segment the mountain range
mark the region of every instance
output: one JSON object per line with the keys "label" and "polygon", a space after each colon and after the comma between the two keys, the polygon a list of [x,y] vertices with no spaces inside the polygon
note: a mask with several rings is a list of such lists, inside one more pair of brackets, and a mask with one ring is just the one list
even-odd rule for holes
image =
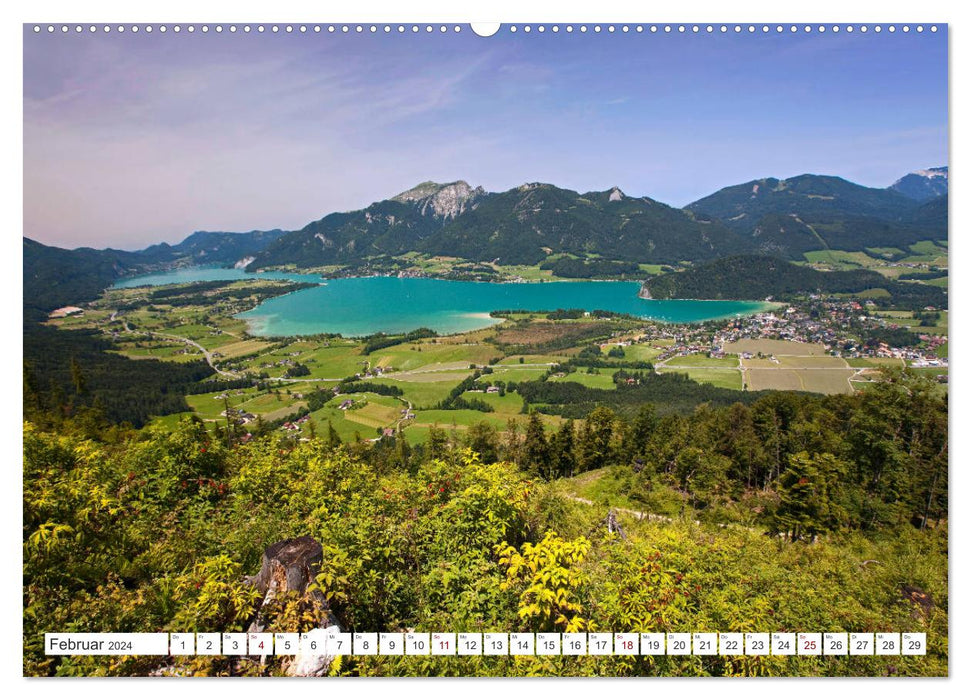
{"label": "mountain range", "polygon": [[[537,264],[551,254],[590,255],[629,262],[670,264],[706,261],[733,254],[758,253],[799,260],[805,252],[827,248],[854,251],[877,247],[902,247],[924,240],[944,240],[947,236],[946,167],[912,174],[934,183],[940,194],[923,197],[914,184],[900,187],[911,175],[884,189],[866,187],[833,176],[805,175],[783,180],[768,178],[726,187],[679,210],[647,197],[630,197],[617,187],[605,191],[580,193],[543,183],[528,183],[504,192],[490,193],[462,181],[444,184],[429,182],[358,211],[332,214],[278,238],[249,263],[249,270],[288,263],[308,266],[343,265],[412,251],[508,264]],[[922,176],[943,171],[945,175]]]}
{"label": "mountain range", "polygon": [[330,214],[295,231],[196,232],[177,245],[159,244],[136,252],[84,248],[68,251],[24,239],[25,300],[41,309],[92,298],[115,279],[123,275],[183,265],[235,265],[252,270],[283,264],[305,268],[330,265],[351,266],[413,252],[504,264],[537,264],[554,255],[655,264],[703,263],[732,255],[767,255],[801,261],[805,252],[824,249],[856,251],[872,248],[901,247],[923,240],[947,240],[947,167],[916,171],[884,189],[865,187],[838,177],[808,174],[786,179],[766,178],[727,187],[679,209],[649,198],[629,196],[619,188],[582,193],[542,183],[530,183],[496,194],[460,181],[442,184],[427,182],[360,210]]}
{"label": "mountain range", "polygon": [[890,189],[922,202],[930,200],[948,193],[948,166],[915,171],[904,176],[891,185]]}
{"label": "mountain range", "polygon": [[232,265],[241,259],[252,256],[285,233],[281,230],[240,233],[196,231],[177,245],[157,244],[140,251],[82,248],[70,250],[44,245],[25,237],[23,241],[24,287],[24,302],[25,316],[45,315],[48,311],[63,305],[96,298],[108,286],[122,276],[179,266],[200,265]]}

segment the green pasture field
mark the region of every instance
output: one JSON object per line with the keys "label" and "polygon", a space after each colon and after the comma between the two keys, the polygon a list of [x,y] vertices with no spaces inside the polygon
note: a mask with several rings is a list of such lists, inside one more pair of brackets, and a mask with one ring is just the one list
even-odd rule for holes
{"label": "green pasture field", "polygon": [[523,399],[518,393],[512,392],[507,392],[502,397],[497,393],[491,394],[484,392],[467,392],[463,393],[463,398],[468,399],[477,399],[484,402],[492,407],[497,414],[516,415],[520,414],[523,404]]}
{"label": "green pasture field", "polygon": [[718,387],[736,390],[742,390],[742,373],[737,369],[700,367],[687,369],[668,368],[663,366],[658,368],[659,373],[672,373],[687,374],[691,380],[701,383],[707,383]]}
{"label": "green pasture field", "polygon": [[398,387],[404,392],[401,398],[411,402],[414,407],[432,406],[447,398],[452,389],[457,385],[458,381],[400,381],[389,378],[367,379],[366,381],[375,383]]}
{"label": "green pasture field", "polygon": [[575,382],[588,387],[603,389],[614,389],[613,374],[618,370],[614,369],[601,369],[599,374],[589,374],[585,372],[572,372],[563,377],[552,377],[547,381],[562,382]]}
{"label": "green pasture field", "polygon": [[827,394],[848,393],[852,390],[847,380],[856,372],[852,369],[763,369],[748,369],[744,372],[746,388],[754,391],[767,389],[804,391]]}
{"label": "green pasture field", "polygon": [[638,361],[653,362],[664,350],[653,346],[660,341],[652,341],[651,344],[644,343],[631,345],[623,348],[625,354],[623,359],[627,360]]}
{"label": "green pasture field", "polygon": [[682,356],[675,356],[664,361],[663,366],[668,367],[709,367],[732,368],[736,369],[740,366],[738,357],[713,358],[702,354],[691,354]]}
{"label": "green pasture field", "polygon": [[425,367],[429,365],[449,365],[453,367],[467,367],[471,364],[484,364],[497,354],[496,348],[483,344],[467,345],[463,344],[423,342],[419,343],[405,343],[375,351],[367,357],[374,367],[392,367],[397,371],[407,371]]}
{"label": "green pasture field", "polygon": [[506,382],[515,382],[530,381],[538,379],[549,369],[545,367],[524,367],[520,368],[517,364],[513,366],[495,366],[493,372],[488,375],[483,375],[484,380],[489,377]]}
{"label": "green pasture field", "polygon": [[843,358],[850,368],[868,368],[891,367],[901,368],[904,367],[904,360],[897,358]]}
{"label": "green pasture field", "polygon": [[765,339],[743,339],[736,342],[726,344],[723,349],[726,353],[737,354],[748,352],[754,355],[760,352],[766,355],[797,355],[801,356],[820,355],[826,355],[827,351],[824,345],[803,343],[792,341]]}

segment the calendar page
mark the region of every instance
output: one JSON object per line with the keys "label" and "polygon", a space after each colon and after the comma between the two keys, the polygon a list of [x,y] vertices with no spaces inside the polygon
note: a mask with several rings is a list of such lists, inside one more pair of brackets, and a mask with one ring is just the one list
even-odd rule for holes
{"label": "calendar page", "polygon": [[463,677],[936,677],[949,675],[948,23],[606,22],[327,22],[323,6],[304,21],[202,22],[26,21],[23,39],[23,676]]}

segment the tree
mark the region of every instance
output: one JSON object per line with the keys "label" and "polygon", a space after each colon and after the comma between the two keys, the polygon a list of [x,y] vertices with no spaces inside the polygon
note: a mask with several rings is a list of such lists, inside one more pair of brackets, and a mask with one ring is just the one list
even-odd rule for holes
{"label": "tree", "polygon": [[339,435],[329,419],[327,425],[327,435],[326,444],[328,448],[333,449],[341,445],[341,441]]}
{"label": "tree", "polygon": [[545,429],[538,413],[532,412],[529,417],[522,449],[521,468],[529,472],[550,479],[550,459],[549,448],[545,434]]}
{"label": "tree", "polygon": [[71,361],[71,371],[72,383],[74,387],[76,395],[81,396],[86,392],[87,382],[81,367],[76,358],[72,356]]}
{"label": "tree", "polygon": [[426,445],[427,454],[430,459],[444,459],[448,454],[448,438],[445,430],[435,426],[429,427],[428,439]]}
{"label": "tree", "polygon": [[779,478],[778,489],[780,502],[774,518],[776,531],[786,534],[791,541],[807,538],[813,539],[821,533],[839,529],[847,522],[847,512],[836,500],[839,484],[848,472],[847,464],[831,454],[818,454],[810,456],[806,451],[790,456],[788,467]]}
{"label": "tree", "polygon": [[594,409],[584,422],[580,434],[578,449],[578,460],[581,471],[586,471],[600,468],[613,461],[614,453],[612,442],[614,428],[615,414],[610,409],[601,406]]}
{"label": "tree", "polygon": [[627,425],[622,437],[622,450],[625,460],[632,461],[645,457],[652,436],[658,425],[657,415],[653,404],[644,404],[639,410],[634,420]]}
{"label": "tree", "polygon": [[552,475],[556,477],[572,477],[577,467],[575,451],[575,422],[571,419],[561,425],[550,441],[550,463]]}
{"label": "tree", "polygon": [[466,432],[466,444],[471,450],[479,455],[482,462],[487,464],[496,462],[499,458],[499,445],[498,432],[494,426],[486,421],[480,421],[469,426]]}

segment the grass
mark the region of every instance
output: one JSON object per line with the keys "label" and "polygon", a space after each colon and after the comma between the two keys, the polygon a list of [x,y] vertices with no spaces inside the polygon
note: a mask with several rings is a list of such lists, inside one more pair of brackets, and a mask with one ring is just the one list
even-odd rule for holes
{"label": "grass", "polygon": [[428,427],[433,425],[445,428],[455,427],[460,429],[464,429],[471,425],[484,421],[489,423],[499,428],[505,428],[510,416],[496,413],[487,413],[468,409],[456,410],[439,410],[424,410],[416,411],[415,425]]}
{"label": "grass", "polygon": [[876,247],[864,249],[870,254],[879,257],[891,257],[901,255],[903,255],[905,251],[894,247]]}
{"label": "grass", "polygon": [[496,355],[496,349],[484,344],[467,344],[422,342],[420,343],[407,343],[379,350],[368,356],[373,366],[385,368],[392,367],[398,371],[406,371],[418,369],[430,365],[449,365],[466,368],[471,364],[483,364]]}
{"label": "grass", "polygon": [[603,369],[601,374],[589,374],[585,372],[573,372],[563,377],[551,377],[549,381],[562,382],[575,382],[591,388],[608,389],[614,389],[613,374],[616,370],[612,370]]}
{"label": "grass", "polygon": [[848,380],[856,370],[848,369],[759,369],[749,369],[745,371],[746,389],[755,391],[768,389],[804,391],[827,394],[848,393],[851,389]]}
{"label": "grass", "polygon": [[[563,360],[564,356],[560,355],[535,355],[528,354],[524,355],[512,355],[502,358],[494,367],[502,367],[515,366],[521,364],[543,364],[547,365],[557,363]],[[522,363],[519,362],[521,357]]]}
{"label": "grass", "polygon": [[664,350],[654,346],[659,341],[652,341],[652,344],[635,344],[624,348],[624,359],[634,361],[640,361],[653,362]]}
{"label": "grass", "polygon": [[431,406],[445,399],[457,383],[453,381],[430,381],[426,382],[412,381],[404,382],[386,378],[367,380],[379,384],[383,384],[400,388],[404,392],[402,398],[412,403],[414,407]]}
{"label": "grass", "polygon": [[854,267],[868,267],[872,265],[880,264],[880,261],[863,252],[856,252],[837,250],[818,250],[804,253],[804,256],[807,261],[814,264],[824,264],[843,267],[843,268]]}
{"label": "grass", "polygon": [[469,399],[477,399],[482,401],[491,406],[497,414],[516,415],[520,415],[523,404],[523,399],[518,393],[512,392],[507,392],[501,396],[497,393],[490,394],[483,392],[465,392],[462,398]]}
{"label": "grass", "polygon": [[871,368],[887,366],[892,367],[904,367],[903,360],[896,358],[844,358],[848,366],[852,368]]}
{"label": "grass", "polygon": [[928,240],[923,240],[909,246],[909,248],[912,252],[919,255],[942,255],[946,256],[948,253],[948,248],[940,245],[934,241]]}
{"label": "grass", "polygon": [[[367,358],[363,357],[359,354],[359,345],[342,343],[321,347],[307,351],[302,351],[300,356],[294,359],[307,366],[311,371],[311,376],[317,378],[342,378],[353,375],[361,371]],[[282,354],[294,346],[289,346],[278,354]],[[266,358],[259,358],[265,361]]]}
{"label": "grass", "polygon": [[689,355],[672,357],[664,362],[664,366],[671,367],[709,367],[732,368],[737,369],[739,365],[738,357],[714,358],[699,354],[693,354]]}
{"label": "grass", "polygon": [[497,366],[491,375],[485,375],[485,377],[493,377],[497,380],[508,382],[518,382],[535,380],[540,378],[547,370],[546,368],[519,368],[516,366]]}
{"label": "grass", "polygon": [[218,351],[223,358],[230,359],[241,356],[263,351],[272,346],[265,341],[255,340],[243,340],[226,344],[219,347]]}
{"label": "grass", "polygon": [[798,355],[803,356],[826,355],[827,351],[824,345],[802,343],[791,341],[764,339],[745,339],[732,343],[726,344],[723,349],[727,353],[739,354],[743,352],[748,352],[754,355],[760,352],[766,355]]}
{"label": "grass", "polygon": [[847,369],[847,364],[844,358],[828,356],[791,356],[779,355],[774,360],[766,359],[755,359],[742,360],[742,366],[746,368],[781,369],[801,369],[805,368],[822,369]]}
{"label": "grass", "polygon": [[577,497],[591,501],[600,506],[625,508],[639,511],[640,505],[630,500],[626,493],[631,489],[626,478],[622,477],[623,472],[619,469],[608,467],[588,471],[577,476],[565,479],[561,482],[568,492]]}
{"label": "grass", "polygon": [[701,383],[707,383],[717,387],[738,390],[742,390],[742,374],[738,369],[716,368],[711,368],[671,369],[662,367],[657,370],[662,373],[674,373],[687,374],[691,380]]}
{"label": "grass", "polygon": [[[224,392],[218,392],[186,396],[186,401],[196,414],[203,419],[220,419],[227,400],[230,407],[235,407],[254,398],[256,394],[256,389],[243,389],[241,390],[228,390]],[[225,394],[227,399],[216,398]]]}

